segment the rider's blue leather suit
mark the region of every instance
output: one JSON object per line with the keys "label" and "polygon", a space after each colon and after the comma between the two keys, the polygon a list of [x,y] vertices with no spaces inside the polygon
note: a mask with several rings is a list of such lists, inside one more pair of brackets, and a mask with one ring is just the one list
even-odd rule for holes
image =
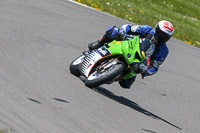
{"label": "rider's blue leather suit", "polygon": [[[116,26],[108,28],[105,35],[103,35],[107,37],[105,38],[110,38],[110,40],[119,40],[123,37],[121,36],[132,35],[137,35],[141,38],[145,38],[152,39],[153,35],[156,39],[156,34],[154,28],[148,25],[136,25],[130,26],[132,25],[125,24],[120,28],[116,27]],[[154,52],[151,56],[150,61],[151,62],[149,68],[142,74],[142,78],[143,77],[155,74],[158,70],[160,65],[163,63],[166,58],[168,54],[168,48],[166,44],[166,43],[160,43],[156,44],[156,48]],[[126,88],[130,88],[130,87],[133,83],[134,82],[136,77],[133,77],[133,78],[126,80],[121,81],[119,82],[122,87]]]}

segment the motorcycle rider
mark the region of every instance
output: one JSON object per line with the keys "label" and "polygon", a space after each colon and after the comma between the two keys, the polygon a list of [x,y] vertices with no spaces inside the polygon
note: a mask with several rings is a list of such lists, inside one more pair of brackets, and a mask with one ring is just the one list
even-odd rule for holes
{"label": "motorcycle rider", "polygon": [[[126,40],[129,35],[137,35],[141,38],[147,38],[153,41],[155,45],[155,49],[153,54],[151,55],[150,60],[150,64],[148,68],[141,74],[143,79],[145,76],[149,76],[154,74],[158,71],[159,67],[164,61],[166,58],[168,54],[168,48],[166,44],[166,43],[172,36],[174,32],[174,30],[173,26],[169,21],[163,20],[159,22],[156,24],[155,29],[148,25],[136,25],[124,24],[121,28],[114,26],[113,26],[109,28],[108,29],[101,39],[93,43],[88,44],[89,51],[90,50],[96,49],[102,46],[106,43],[108,43],[114,40],[120,41],[121,40]],[[120,86],[124,88],[130,88],[131,84],[132,85],[136,78],[136,76],[129,79],[119,81]]]}

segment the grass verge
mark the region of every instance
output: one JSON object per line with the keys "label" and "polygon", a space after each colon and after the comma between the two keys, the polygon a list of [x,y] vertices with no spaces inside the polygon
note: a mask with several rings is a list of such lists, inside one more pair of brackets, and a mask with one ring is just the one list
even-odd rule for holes
{"label": "grass verge", "polygon": [[196,45],[194,46],[200,47],[200,8],[199,10],[200,1],[196,0],[169,0],[165,1],[161,0],[74,0],[76,1],[100,10],[104,11],[121,18],[128,20],[137,24],[145,24],[149,25],[153,27],[161,20],[166,20],[171,21],[173,25],[175,30],[174,37],[183,41],[189,44]]}
{"label": "grass verge", "polygon": [[6,133],[6,131],[4,131],[0,130],[0,133]]}

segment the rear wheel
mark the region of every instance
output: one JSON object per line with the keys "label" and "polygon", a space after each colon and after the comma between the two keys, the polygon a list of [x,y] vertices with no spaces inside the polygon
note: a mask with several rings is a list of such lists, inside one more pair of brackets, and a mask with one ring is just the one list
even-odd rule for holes
{"label": "rear wheel", "polygon": [[111,81],[112,81],[121,75],[124,70],[124,65],[120,63],[115,64],[111,64],[111,62],[107,68],[105,67],[106,69],[103,68],[102,70],[97,70],[95,71],[91,74],[90,75],[85,81],[85,85],[89,87],[96,87],[103,84],[108,82]]}
{"label": "rear wheel", "polygon": [[82,75],[81,74],[79,70],[79,67],[83,60],[85,56],[83,55],[80,56],[73,61],[72,62],[70,65],[70,71],[73,75],[78,76]]}

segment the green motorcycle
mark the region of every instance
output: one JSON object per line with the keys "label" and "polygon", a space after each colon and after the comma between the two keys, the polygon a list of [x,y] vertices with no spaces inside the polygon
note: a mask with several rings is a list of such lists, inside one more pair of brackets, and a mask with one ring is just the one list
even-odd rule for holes
{"label": "green motorcycle", "polygon": [[85,77],[84,81],[86,86],[91,87],[95,87],[99,86],[103,84],[110,84],[116,81],[128,79],[134,76],[139,73],[143,73],[146,69],[148,69],[150,57],[153,53],[155,48],[155,45],[148,39],[143,39],[136,36],[135,37],[130,39],[131,40],[119,41],[113,41],[95,50],[91,50],[89,54],[84,54],[79,57],[73,61],[70,65],[70,71],[73,75],[77,76],[81,76],[81,75]]}

